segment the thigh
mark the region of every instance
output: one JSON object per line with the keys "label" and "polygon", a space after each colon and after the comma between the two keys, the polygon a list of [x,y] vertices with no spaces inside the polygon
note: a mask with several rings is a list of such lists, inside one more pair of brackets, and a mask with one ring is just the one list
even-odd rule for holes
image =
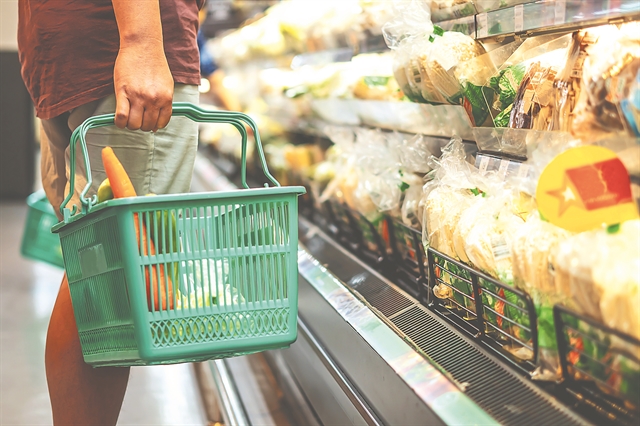
{"label": "thigh", "polygon": [[[172,117],[168,126],[154,134],[152,155],[149,167],[149,183],[148,192],[157,194],[189,192],[193,173],[198,140],[198,124],[185,117]],[[199,94],[196,86],[178,85],[174,93],[174,101],[198,104]]]}
{"label": "thigh", "polygon": [[[101,157],[102,148],[111,146],[127,172],[138,195],[189,192],[197,145],[197,124],[183,117],[173,117],[167,127],[154,133],[124,129],[108,126],[90,130],[86,139],[91,175],[88,196],[95,194],[100,184],[106,177]],[[72,112],[69,118],[70,128],[78,125],[90,116],[115,112],[115,96],[111,95],[101,100],[93,110],[77,110]],[[76,174],[74,194],[71,202],[79,206],[79,195],[88,183],[86,170],[81,156],[76,156],[75,164]],[[176,85],[173,101],[198,103],[199,94],[196,86]],[[71,161],[67,150],[67,165]]]}
{"label": "thigh", "polygon": [[41,120],[40,145],[40,162],[42,186],[48,199],[52,205],[59,219],[61,218],[59,208],[65,194],[65,188],[67,181],[66,174],[65,155],[65,151],[69,143],[71,132],[67,125],[67,119],[66,114],[49,120]]}

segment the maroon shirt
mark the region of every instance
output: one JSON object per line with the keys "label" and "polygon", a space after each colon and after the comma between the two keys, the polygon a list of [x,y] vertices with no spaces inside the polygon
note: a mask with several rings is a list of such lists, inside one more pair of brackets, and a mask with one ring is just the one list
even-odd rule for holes
{"label": "maroon shirt", "polygon": [[[43,119],[50,119],[79,106],[114,93],[113,73],[115,61],[119,48],[119,34],[111,0],[19,0],[18,44],[23,78],[35,105],[37,115]],[[198,11],[205,0],[159,0],[161,13],[165,52],[175,83],[199,85],[200,81],[199,62],[199,53],[197,45]]]}

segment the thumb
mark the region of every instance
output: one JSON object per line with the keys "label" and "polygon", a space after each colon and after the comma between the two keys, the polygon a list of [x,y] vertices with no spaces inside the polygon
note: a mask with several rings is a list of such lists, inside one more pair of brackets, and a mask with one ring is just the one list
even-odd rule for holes
{"label": "thumb", "polygon": [[126,95],[123,91],[117,91],[116,96],[115,124],[118,128],[125,128],[128,122],[129,115],[130,109],[130,105],[129,100]]}

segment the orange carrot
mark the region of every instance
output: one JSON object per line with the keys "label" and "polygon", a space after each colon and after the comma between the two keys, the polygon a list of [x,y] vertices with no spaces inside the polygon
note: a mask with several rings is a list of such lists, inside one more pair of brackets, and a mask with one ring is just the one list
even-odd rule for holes
{"label": "orange carrot", "polygon": [[114,197],[115,198],[135,197],[137,195],[132,183],[128,175],[111,147],[105,147],[102,151],[102,158],[104,167],[111,186]]}
{"label": "orange carrot", "polygon": [[[102,151],[102,156],[103,164],[113,192],[114,198],[119,198],[134,197],[137,195],[132,183],[128,175],[111,147],[105,147]],[[164,265],[145,266],[145,276],[148,306],[150,310],[152,305],[151,296],[151,284],[155,290],[158,288],[158,282],[160,282],[160,296],[156,292],[153,302],[155,310],[159,310],[159,296],[162,303],[162,310],[167,310],[167,294],[168,292],[169,309],[173,309],[173,291],[171,279],[165,272]],[[138,213],[134,213],[134,226],[137,240],[141,248],[141,254],[146,255],[150,254],[155,256],[156,252],[155,246],[152,240],[147,240],[146,225],[142,222],[142,233],[140,229]],[[165,288],[165,279],[168,284],[168,288]]]}

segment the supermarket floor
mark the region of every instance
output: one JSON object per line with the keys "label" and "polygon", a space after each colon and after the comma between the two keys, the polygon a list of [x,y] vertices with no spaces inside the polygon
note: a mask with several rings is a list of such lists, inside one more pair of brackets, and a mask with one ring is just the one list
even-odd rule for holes
{"label": "supermarket floor", "polygon": [[[63,271],[45,264],[26,260],[19,255],[20,240],[26,214],[26,204],[18,202],[0,202],[0,425],[50,425],[52,421],[46,383],[43,358],[45,337],[49,318]],[[118,425],[206,425],[206,420],[194,375],[190,364],[169,366],[133,368]]]}

